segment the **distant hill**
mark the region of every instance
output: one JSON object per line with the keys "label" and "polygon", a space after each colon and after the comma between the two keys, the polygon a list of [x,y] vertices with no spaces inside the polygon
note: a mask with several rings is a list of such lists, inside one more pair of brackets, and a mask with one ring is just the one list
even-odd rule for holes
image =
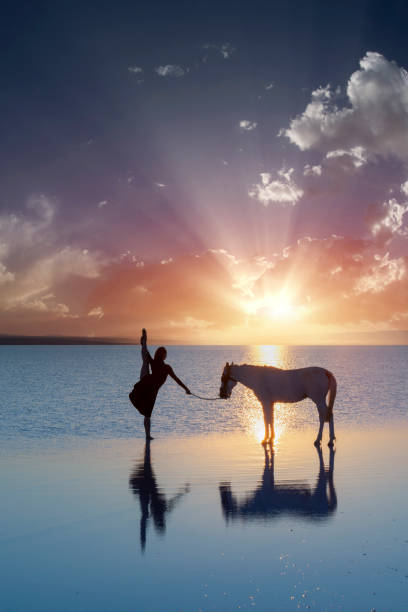
{"label": "distant hill", "polygon": [[0,345],[104,345],[127,344],[140,344],[134,340],[123,338],[96,338],[67,336],[24,336],[0,334]]}
{"label": "distant hill", "polygon": [[[275,337],[274,339],[266,338],[257,344],[296,345],[316,346],[321,345],[338,346],[345,345],[349,346],[358,345],[368,346],[401,345],[408,345],[408,331],[380,331],[376,332],[355,332],[333,333],[319,340],[310,336],[297,336],[297,342],[285,342],[284,338]],[[23,336],[7,334],[0,334],[0,345],[139,345],[139,339],[107,337],[53,336]],[[191,342],[177,342],[169,340],[153,338],[149,342],[150,346],[156,346],[160,344],[168,345],[191,345]]]}

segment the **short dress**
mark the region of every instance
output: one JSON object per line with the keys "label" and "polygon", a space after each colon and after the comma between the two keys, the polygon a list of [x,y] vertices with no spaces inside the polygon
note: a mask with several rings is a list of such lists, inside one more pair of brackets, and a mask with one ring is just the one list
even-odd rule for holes
{"label": "short dress", "polygon": [[145,417],[150,417],[152,413],[157,395],[160,388],[165,382],[171,370],[170,366],[162,362],[156,364],[154,360],[150,361],[152,373],[144,376],[135,384],[133,389],[129,395],[129,398],[134,407]]}

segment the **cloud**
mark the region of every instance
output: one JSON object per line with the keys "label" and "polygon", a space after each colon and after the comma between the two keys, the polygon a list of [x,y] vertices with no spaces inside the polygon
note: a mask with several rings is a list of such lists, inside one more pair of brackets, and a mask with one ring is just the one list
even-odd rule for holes
{"label": "cloud", "polygon": [[72,317],[67,306],[53,296],[55,285],[62,285],[71,278],[96,279],[107,260],[98,253],[94,253],[75,245],[63,246],[54,223],[56,210],[55,202],[44,195],[29,197],[23,211],[18,214],[12,213],[0,215],[0,282],[2,286],[0,297],[0,311],[23,309],[57,314]]}
{"label": "cloud", "polygon": [[401,190],[404,195],[408,196],[408,180],[401,185]]}
{"label": "cloud", "polygon": [[321,176],[322,172],[322,166],[320,165],[316,165],[312,166],[308,164],[307,163],[304,167],[303,174],[305,176]]}
{"label": "cloud", "polygon": [[361,147],[371,155],[387,156],[392,155],[405,161],[408,160],[408,83],[405,76],[405,71],[379,53],[368,52],[360,61],[360,68],[351,75],[347,85],[347,105],[340,108],[335,104],[340,95],[333,91],[330,85],[316,89],[312,94],[312,99],[302,114],[291,121],[289,128],[280,132],[287,136],[291,142],[302,150],[315,149],[325,152],[336,150],[350,151],[356,147]]}
{"label": "cloud", "polygon": [[[201,341],[223,343],[255,341],[261,343],[276,341],[286,326],[293,342],[296,334],[306,333],[313,326],[323,329],[340,329],[344,325],[404,328],[406,324],[408,296],[408,257],[392,255],[374,239],[361,240],[338,236],[321,239],[306,236],[269,258],[260,256],[251,258],[240,257],[222,248],[174,258],[170,266],[157,261],[138,266],[139,262],[127,257],[107,263],[95,278],[68,276],[63,283],[67,299],[60,293],[61,283],[53,282],[53,290],[34,291],[31,284],[24,285],[17,273],[16,280],[3,286],[19,284],[17,299],[4,306],[2,289],[1,316],[1,330],[11,333],[60,333],[84,336],[97,329],[97,335],[134,337],[136,327],[146,326],[151,332],[151,336],[163,342],[188,342]],[[285,313],[291,315],[286,324],[278,317]]]}
{"label": "cloud", "polygon": [[98,202],[97,206],[99,207],[97,208],[101,208],[107,205],[108,203],[108,201],[107,200],[103,200],[99,202]]}
{"label": "cloud", "polygon": [[384,203],[378,213],[379,217],[372,223],[371,230],[373,235],[385,241],[389,241],[395,234],[403,235],[407,232],[403,230],[404,218],[405,215],[408,211],[408,204],[399,204],[395,198],[393,198]]}
{"label": "cloud", "polygon": [[267,90],[267,91],[272,89],[274,87],[274,83],[272,82],[266,85],[265,86],[265,90]]}
{"label": "cloud", "polygon": [[367,152],[363,147],[359,146],[355,146],[348,150],[343,149],[339,149],[330,151],[326,154],[326,159],[331,160],[339,160],[342,166],[346,169],[350,169],[350,167],[358,169],[364,165],[368,162],[368,156]]}
{"label": "cloud", "polygon": [[190,70],[187,68],[183,68],[178,65],[174,65],[168,64],[163,66],[159,66],[154,70],[159,76],[164,77],[174,77],[176,78],[184,76]]}
{"label": "cloud", "polygon": [[242,120],[239,122],[239,126],[242,131],[251,131],[255,129],[257,127],[258,123],[253,121],[246,120]]}
{"label": "cloud", "polygon": [[376,255],[375,258],[376,262],[370,269],[368,273],[360,277],[356,283],[355,290],[357,294],[366,293],[380,293],[384,291],[387,286],[397,281],[401,281],[406,275],[406,266],[403,258],[389,259],[389,253],[387,252],[384,256]]}
{"label": "cloud", "polygon": [[95,317],[99,319],[100,319],[104,316],[104,312],[102,307],[100,306],[92,308],[88,313],[88,316],[91,317]]}
{"label": "cloud", "polygon": [[236,49],[235,48],[232,44],[228,43],[223,43],[220,48],[220,51],[224,59],[229,59]]}
{"label": "cloud", "polygon": [[271,203],[279,203],[295,205],[303,195],[303,190],[293,181],[292,176],[294,169],[292,168],[288,170],[282,169],[278,171],[279,179],[272,180],[271,173],[261,173],[261,183],[253,185],[253,189],[249,192],[249,196],[256,199],[266,207]]}
{"label": "cloud", "polygon": [[197,319],[191,316],[187,316],[183,319],[178,321],[170,320],[169,323],[170,327],[183,328],[202,329],[206,329],[214,324],[212,322],[202,319]]}
{"label": "cloud", "polygon": [[63,303],[57,303],[54,301],[50,302],[49,300],[54,297],[52,294],[30,300],[23,301],[17,305],[15,305],[11,308],[26,310],[48,315],[52,317],[76,319],[79,316],[71,314],[68,306]]}
{"label": "cloud", "polygon": [[273,267],[274,263],[263,256],[256,256],[248,260],[238,258],[224,249],[211,249],[209,252],[213,254],[228,273],[231,279],[231,287],[235,290],[237,290],[240,295],[249,297],[253,295],[253,288],[255,283],[262,275],[265,271]]}
{"label": "cloud", "polygon": [[268,301],[272,305],[283,289],[290,296],[295,309],[300,309],[305,324],[337,326],[340,330],[344,325],[351,324],[357,326],[369,324],[383,329],[398,320],[400,328],[404,329],[404,317],[407,312],[408,290],[407,257],[391,257],[388,252],[378,252],[376,240],[363,240],[337,236],[321,239],[306,236],[290,247],[284,250],[271,269],[267,270],[254,286],[252,299],[248,306],[262,304]]}
{"label": "cloud", "polygon": [[141,67],[135,66],[130,66],[129,68],[128,66],[128,71],[133,74],[140,74],[144,71],[143,70]]}
{"label": "cloud", "polygon": [[24,214],[8,213],[0,214],[0,256],[2,259],[17,253],[20,257],[23,256],[27,249],[34,248],[41,242],[42,247],[50,238],[48,231],[51,226],[55,213],[55,202],[43,194],[31,197],[27,200]]}
{"label": "cloud", "polygon": [[149,291],[145,286],[141,285],[137,285],[132,288],[132,292],[142,295],[146,295]]}
{"label": "cloud", "polygon": [[11,282],[15,279],[15,275],[7,270],[6,266],[2,263],[0,261],[0,286],[6,283]]}
{"label": "cloud", "polygon": [[213,49],[220,53],[224,59],[229,59],[231,56],[236,50],[236,49],[231,43],[225,42],[226,43],[219,44],[209,43],[205,43],[203,46],[204,49]]}

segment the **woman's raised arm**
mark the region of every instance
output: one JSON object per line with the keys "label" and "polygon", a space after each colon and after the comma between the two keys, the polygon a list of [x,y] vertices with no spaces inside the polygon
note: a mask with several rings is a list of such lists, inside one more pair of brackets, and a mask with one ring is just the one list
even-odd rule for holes
{"label": "woman's raised arm", "polygon": [[191,392],[188,388],[176,375],[171,367],[172,366],[168,366],[169,370],[168,371],[169,375],[175,380],[175,382],[185,390],[187,394],[191,394]]}

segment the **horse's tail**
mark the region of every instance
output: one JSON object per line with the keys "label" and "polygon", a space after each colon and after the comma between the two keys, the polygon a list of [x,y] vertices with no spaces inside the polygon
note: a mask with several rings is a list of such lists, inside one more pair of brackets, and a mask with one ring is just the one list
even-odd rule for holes
{"label": "horse's tail", "polygon": [[328,422],[332,418],[334,402],[336,397],[337,389],[337,382],[334,376],[330,371],[326,370],[325,372],[328,378],[329,382],[329,388],[328,390],[329,394],[329,398],[326,416],[325,421]]}

